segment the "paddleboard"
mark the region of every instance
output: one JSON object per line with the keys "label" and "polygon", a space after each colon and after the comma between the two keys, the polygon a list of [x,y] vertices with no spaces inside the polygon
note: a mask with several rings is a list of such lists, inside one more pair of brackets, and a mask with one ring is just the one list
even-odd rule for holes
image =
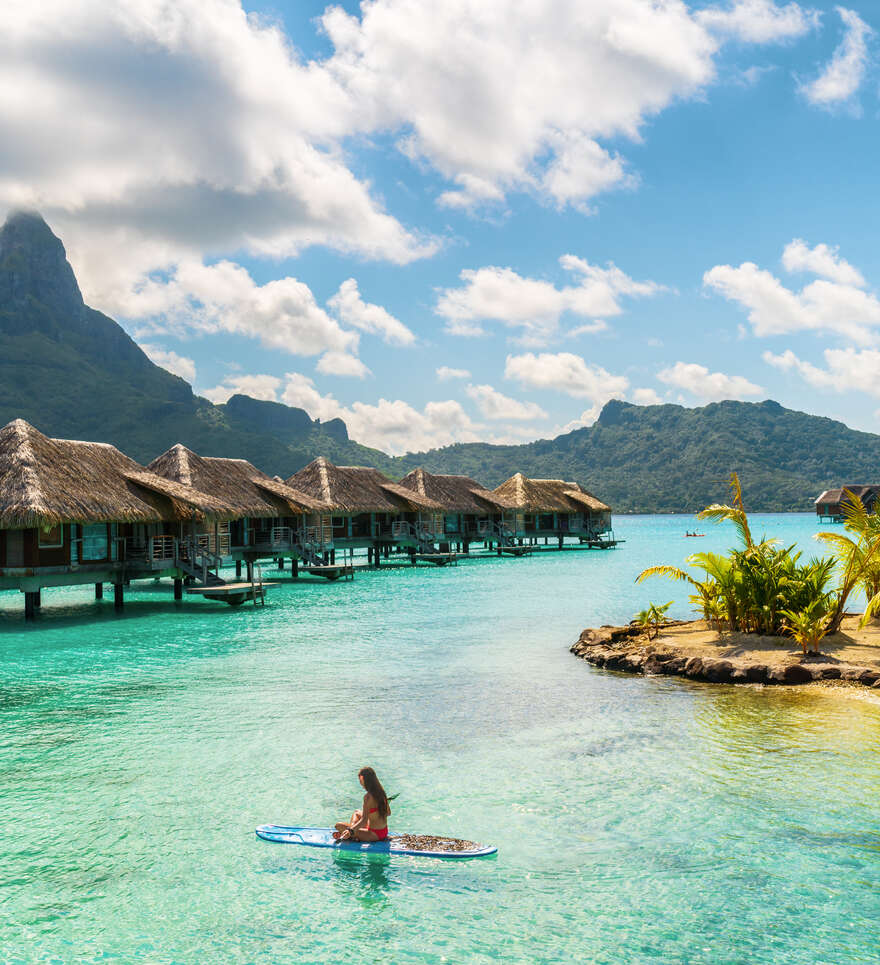
{"label": "paddleboard", "polygon": [[402,835],[391,832],[387,840],[375,842],[366,842],[338,841],[332,838],[333,828],[324,828],[291,826],[262,825],[256,828],[256,834],[258,838],[275,843],[334,849],[342,851],[371,854],[406,855],[450,859],[459,859],[483,857],[497,853],[497,847],[490,846],[461,851],[429,850],[419,850],[406,848],[398,840]]}

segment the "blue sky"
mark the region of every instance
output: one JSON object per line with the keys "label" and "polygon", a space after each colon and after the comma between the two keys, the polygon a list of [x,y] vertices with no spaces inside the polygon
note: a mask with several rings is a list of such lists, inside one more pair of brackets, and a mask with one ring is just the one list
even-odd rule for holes
{"label": "blue sky", "polygon": [[343,417],[358,440],[396,453],[460,440],[525,441],[590,423],[608,398],[698,405],[724,398],[768,399],[874,431],[880,430],[880,261],[875,236],[880,11],[868,1],[843,5],[743,0],[692,3],[643,0],[546,0],[538,2],[386,0],[330,8],[316,3],[239,4],[228,0],[126,0],[114,6],[86,0],[64,14],[62,0],[46,0],[16,10],[0,46],[0,85],[18,96],[0,102],[0,212],[20,206],[38,207],[65,242],[88,302],[118,319],[150,355],[218,402],[236,390],[301,406],[318,418]]}

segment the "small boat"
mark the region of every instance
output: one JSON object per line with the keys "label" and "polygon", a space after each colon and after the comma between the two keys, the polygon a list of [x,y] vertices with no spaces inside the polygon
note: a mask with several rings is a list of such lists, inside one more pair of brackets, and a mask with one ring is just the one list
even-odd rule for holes
{"label": "small boat", "polygon": [[685,538],[700,538],[705,537],[705,533],[689,532],[684,533]]}
{"label": "small boat", "polygon": [[275,843],[334,849],[340,851],[370,854],[404,855],[448,859],[464,859],[484,857],[497,853],[497,847],[479,845],[472,842],[446,837],[390,833],[386,840],[374,842],[339,841],[331,837],[335,829],[297,826],[260,825],[254,830],[258,838]]}

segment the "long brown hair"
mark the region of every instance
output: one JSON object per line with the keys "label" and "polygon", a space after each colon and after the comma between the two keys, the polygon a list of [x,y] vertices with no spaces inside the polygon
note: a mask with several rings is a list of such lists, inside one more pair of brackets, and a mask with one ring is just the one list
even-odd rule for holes
{"label": "long brown hair", "polygon": [[363,778],[365,790],[373,797],[376,803],[380,816],[387,817],[390,813],[390,808],[387,795],[373,768],[369,767],[363,767],[359,772],[359,777]]}

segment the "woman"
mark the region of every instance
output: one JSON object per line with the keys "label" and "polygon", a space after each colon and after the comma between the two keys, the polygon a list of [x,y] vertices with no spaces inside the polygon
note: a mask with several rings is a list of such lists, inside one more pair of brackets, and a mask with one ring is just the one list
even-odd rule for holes
{"label": "woman", "polygon": [[362,809],[354,812],[349,823],[338,822],[335,826],[336,830],[332,837],[340,841],[353,840],[364,842],[375,842],[388,839],[388,818],[390,811],[387,795],[374,770],[370,767],[364,767],[358,772],[359,781],[365,792]]}

